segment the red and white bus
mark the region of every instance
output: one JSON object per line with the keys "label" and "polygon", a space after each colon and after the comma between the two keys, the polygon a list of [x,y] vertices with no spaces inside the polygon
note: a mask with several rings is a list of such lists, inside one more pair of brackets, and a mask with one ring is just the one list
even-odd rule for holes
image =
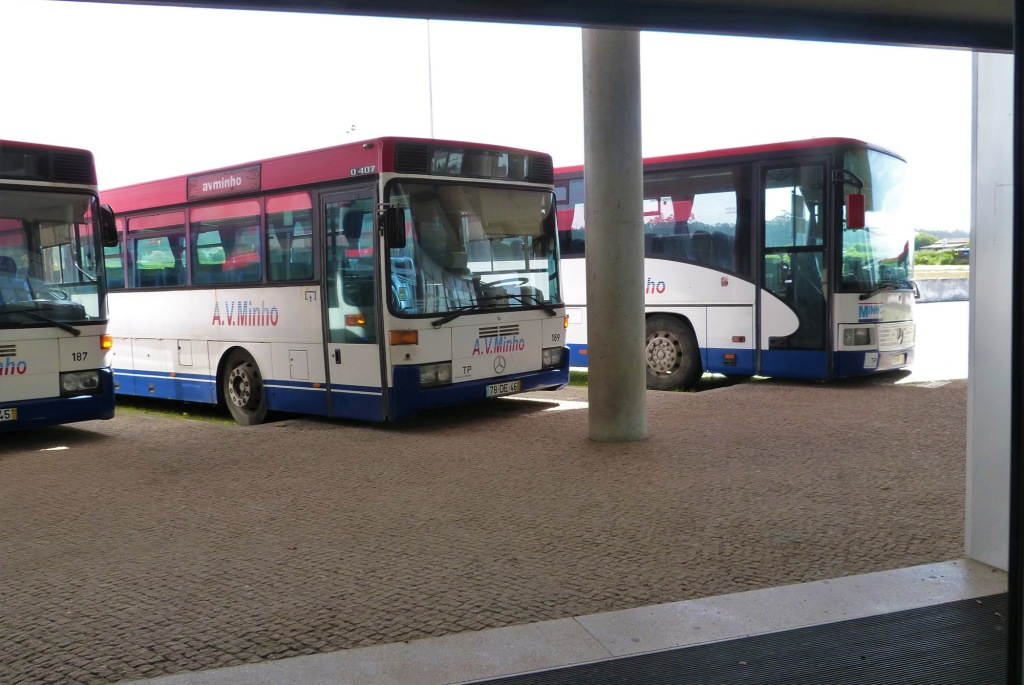
{"label": "red and white bus", "polygon": [[102,198],[113,207],[124,247],[107,251],[115,341],[114,364],[118,393],[208,403],[223,402],[241,425],[260,423],[270,410],[377,421],[400,419],[423,409],[534,390],[559,388],[568,383],[568,353],[564,346],[566,321],[560,286],[551,157],[537,152],[462,142],[396,138],[381,138],[105,191]]}
{"label": "red and white bus", "polygon": [[[888,150],[853,139],[823,138],[644,159],[643,164],[647,385],[655,390],[692,387],[704,373],[827,380],[900,369],[912,363],[914,350],[913,231],[901,207],[905,161]],[[583,166],[555,169],[555,180],[572,366],[587,366],[585,268],[586,229],[583,208]]]}
{"label": "red and white bus", "polygon": [[110,365],[110,337],[107,332],[107,298],[102,250],[116,239],[112,213],[99,204],[93,155],[86,150],[0,140],[0,431],[109,418],[114,416],[114,385]]}

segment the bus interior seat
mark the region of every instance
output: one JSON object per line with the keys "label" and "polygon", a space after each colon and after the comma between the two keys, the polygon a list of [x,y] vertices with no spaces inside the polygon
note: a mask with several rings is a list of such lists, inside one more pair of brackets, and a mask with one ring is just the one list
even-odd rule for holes
{"label": "bus interior seat", "polygon": [[694,260],[699,264],[708,265],[712,265],[712,256],[711,235],[708,231],[698,230],[693,233],[691,237],[691,244]]}
{"label": "bus interior seat", "polygon": [[31,291],[26,280],[18,277],[17,266],[14,258],[7,255],[0,255],[0,303],[7,304],[15,302],[31,300]]}
{"label": "bus interior seat", "polygon": [[733,238],[729,235],[721,231],[717,231],[711,234],[711,245],[714,264],[717,268],[730,271],[735,270],[735,257],[733,249]]}

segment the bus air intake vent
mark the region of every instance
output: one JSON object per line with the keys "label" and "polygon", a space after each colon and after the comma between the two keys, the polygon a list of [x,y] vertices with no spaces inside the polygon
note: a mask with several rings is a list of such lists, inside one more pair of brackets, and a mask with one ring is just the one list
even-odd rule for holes
{"label": "bus air intake vent", "polygon": [[426,145],[411,143],[398,143],[395,147],[395,169],[398,173],[421,174],[430,174],[430,151]]}
{"label": "bus air intake vent", "polygon": [[553,165],[552,160],[549,156],[543,155],[531,155],[529,162],[529,171],[527,180],[531,182],[549,184],[553,184]]}
{"label": "bus air intake vent", "polygon": [[53,182],[88,185],[95,185],[96,181],[93,170],[92,159],[87,155],[72,153],[54,152],[52,156],[52,174]]}
{"label": "bus air intake vent", "polygon": [[508,324],[506,325],[499,325],[483,326],[479,328],[478,337],[483,338],[496,338],[504,336],[518,336],[519,332],[519,324]]}
{"label": "bus air intake vent", "polygon": [[0,345],[0,357],[6,357],[17,356],[17,350],[16,345]]}

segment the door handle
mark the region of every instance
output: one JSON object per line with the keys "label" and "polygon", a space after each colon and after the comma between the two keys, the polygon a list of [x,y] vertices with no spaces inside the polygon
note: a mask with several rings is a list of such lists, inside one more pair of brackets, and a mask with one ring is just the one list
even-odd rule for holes
{"label": "door handle", "polygon": [[336,364],[340,364],[341,362],[341,353],[340,348],[336,348],[334,351],[334,359]]}

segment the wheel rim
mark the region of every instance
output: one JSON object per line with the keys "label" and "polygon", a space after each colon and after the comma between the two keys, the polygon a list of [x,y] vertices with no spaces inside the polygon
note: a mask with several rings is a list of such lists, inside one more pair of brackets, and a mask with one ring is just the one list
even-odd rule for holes
{"label": "wheel rim", "polygon": [[647,362],[650,369],[657,374],[662,375],[671,374],[680,367],[682,360],[682,350],[681,345],[677,337],[667,332],[661,331],[649,337],[647,344]]}
{"label": "wheel rim", "polygon": [[228,392],[231,402],[237,407],[248,412],[256,402],[257,397],[255,380],[247,364],[243,364],[234,368],[231,372],[228,379]]}

